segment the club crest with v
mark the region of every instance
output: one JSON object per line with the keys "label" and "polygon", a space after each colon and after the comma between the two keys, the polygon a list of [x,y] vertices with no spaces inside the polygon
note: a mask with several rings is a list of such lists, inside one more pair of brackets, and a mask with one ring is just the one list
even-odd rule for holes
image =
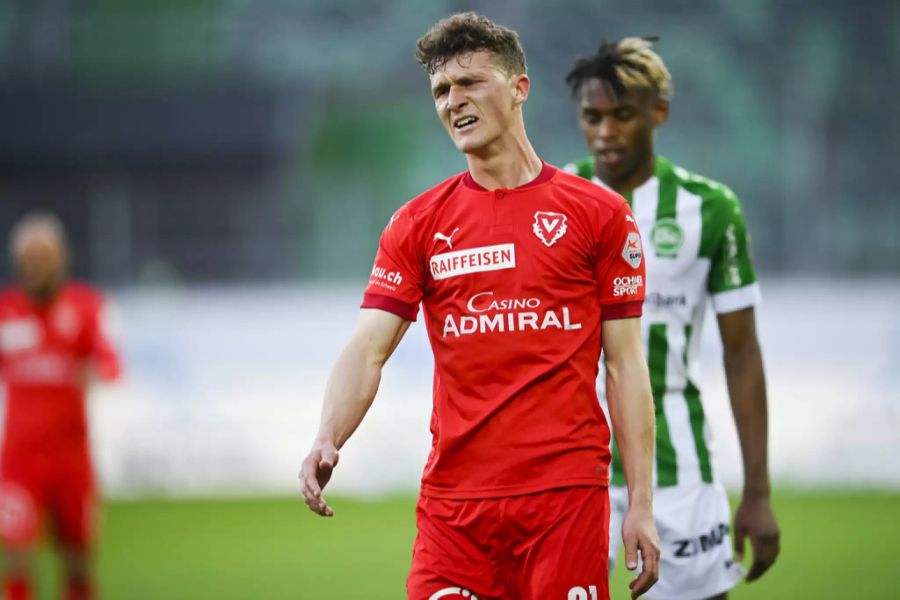
{"label": "club crest with v", "polygon": [[550,247],[566,234],[567,228],[567,216],[561,213],[545,211],[539,211],[534,214],[533,232],[542,242],[545,246]]}

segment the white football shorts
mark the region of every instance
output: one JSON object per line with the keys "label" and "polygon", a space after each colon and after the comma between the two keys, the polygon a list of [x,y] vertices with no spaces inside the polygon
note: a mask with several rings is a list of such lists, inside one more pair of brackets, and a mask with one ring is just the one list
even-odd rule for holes
{"label": "white football shorts", "polygon": [[[654,493],[653,510],[661,545],[660,578],[644,597],[653,600],[702,600],[727,592],[741,580],[744,574],[744,567],[734,561],[730,531],[730,511],[727,493],[719,483],[655,488]],[[611,515],[610,522],[609,564],[611,572],[622,543],[621,535],[622,524],[628,509],[627,488],[612,485],[609,489]]]}

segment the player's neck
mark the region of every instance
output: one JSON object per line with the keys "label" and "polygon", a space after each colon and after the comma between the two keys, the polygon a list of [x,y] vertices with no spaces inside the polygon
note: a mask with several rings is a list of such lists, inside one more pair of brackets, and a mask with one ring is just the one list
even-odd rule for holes
{"label": "player's neck", "polygon": [[529,142],[523,127],[520,131],[500,139],[483,153],[473,154],[466,154],[469,173],[476,182],[487,190],[506,189],[513,189],[531,182],[539,176],[543,167],[543,163]]}
{"label": "player's neck", "polygon": [[63,284],[61,283],[48,288],[39,290],[31,290],[22,285],[22,290],[30,303],[35,307],[42,308],[50,306],[56,299],[62,290]]}
{"label": "player's neck", "polygon": [[620,195],[627,196],[631,194],[649,180],[655,174],[656,157],[655,153],[651,153],[648,159],[641,162],[639,166],[619,180],[615,181],[603,181]]}

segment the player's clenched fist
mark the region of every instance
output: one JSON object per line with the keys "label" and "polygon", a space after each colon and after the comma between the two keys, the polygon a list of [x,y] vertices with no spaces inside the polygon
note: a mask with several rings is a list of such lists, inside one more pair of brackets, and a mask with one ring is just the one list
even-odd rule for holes
{"label": "player's clenched fist", "polygon": [[303,461],[299,477],[301,481],[303,497],[310,510],[322,516],[332,517],[334,513],[322,497],[322,491],[330,479],[339,459],[339,453],[333,444],[327,443],[317,443]]}

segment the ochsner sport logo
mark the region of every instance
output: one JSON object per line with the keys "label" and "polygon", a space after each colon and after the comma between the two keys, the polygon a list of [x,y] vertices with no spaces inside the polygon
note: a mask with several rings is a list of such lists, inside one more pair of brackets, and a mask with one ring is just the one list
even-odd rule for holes
{"label": "ochsner sport logo", "polygon": [[532,330],[539,331],[553,328],[566,331],[582,329],[582,323],[573,323],[568,306],[557,309],[541,310],[542,303],[539,298],[531,297],[515,298],[497,297],[493,291],[477,293],[468,300],[466,307],[470,314],[460,315],[449,314],[444,318],[443,337],[490,333],[496,332],[500,333]]}
{"label": "ochsner sport logo", "polygon": [[471,592],[469,590],[457,587],[449,587],[438,591],[430,596],[428,600],[439,600],[443,598],[464,598],[470,600],[478,600],[478,597]]}
{"label": "ochsner sport logo", "polygon": [[638,275],[634,276],[623,276],[614,278],[613,283],[613,295],[616,297],[636,295],[640,289],[644,284],[642,276]]}

